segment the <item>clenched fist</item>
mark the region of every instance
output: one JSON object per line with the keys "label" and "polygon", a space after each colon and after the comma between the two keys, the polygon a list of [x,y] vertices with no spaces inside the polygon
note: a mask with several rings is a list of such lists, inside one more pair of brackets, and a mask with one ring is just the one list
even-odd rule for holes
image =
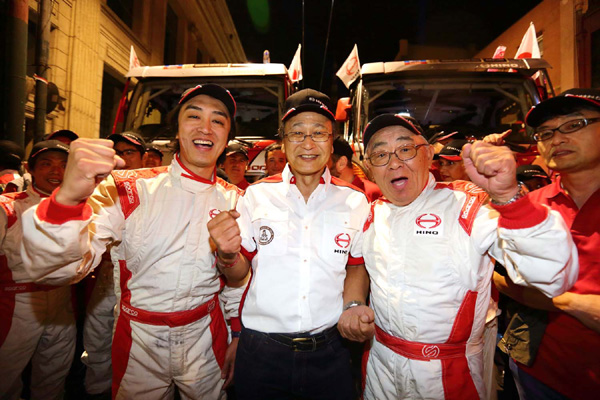
{"label": "clenched fist", "polygon": [[85,200],[92,194],[95,188],[104,178],[110,174],[113,169],[124,167],[125,161],[118,156],[113,148],[113,141],[105,139],[90,139],[82,138],[74,141],[70,144],[70,151],[64,176],[63,181],[55,197],[57,202],[66,205],[76,205]]}

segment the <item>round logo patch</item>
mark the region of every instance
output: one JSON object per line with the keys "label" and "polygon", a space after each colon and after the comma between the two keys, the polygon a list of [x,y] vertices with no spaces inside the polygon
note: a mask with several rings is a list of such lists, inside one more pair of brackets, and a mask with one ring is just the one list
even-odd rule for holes
{"label": "round logo patch", "polygon": [[274,233],[272,229],[270,227],[266,226],[262,226],[260,227],[259,236],[259,244],[262,245],[266,245],[268,244],[272,241],[274,237]]}

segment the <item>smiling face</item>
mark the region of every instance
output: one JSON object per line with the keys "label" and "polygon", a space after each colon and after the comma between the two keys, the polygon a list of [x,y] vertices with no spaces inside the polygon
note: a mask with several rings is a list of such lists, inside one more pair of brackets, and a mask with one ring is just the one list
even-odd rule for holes
{"label": "smiling face", "polygon": [[268,152],[268,155],[265,163],[266,165],[266,172],[267,176],[269,176],[281,173],[283,170],[287,161],[286,162],[286,157],[282,150],[273,150]]}
{"label": "smiling face", "polygon": [[229,179],[232,184],[236,185],[244,179],[246,168],[248,164],[248,160],[243,154],[239,153],[234,153],[227,156],[225,161],[223,164],[223,168]]}
{"label": "smiling face", "polygon": [[320,177],[333,151],[333,139],[331,134],[326,142],[314,142],[311,137],[307,137],[301,142],[295,143],[289,141],[285,134],[292,132],[300,132],[306,134],[312,134],[316,132],[332,133],[333,126],[331,120],[323,115],[313,112],[302,112],[288,119],[284,125],[284,138],[282,144],[282,148],[286,156],[292,172],[295,176],[301,175],[308,176],[316,176]]}
{"label": "smiling face", "polygon": [[[412,159],[407,161],[400,161],[395,155],[391,155],[389,163],[384,166],[374,166],[367,160],[365,164],[384,195],[392,204],[399,206],[404,206],[409,204],[417,198],[427,183],[429,175],[429,170],[433,157],[434,151],[431,146],[423,146],[418,148],[416,156]],[[376,132],[369,141],[366,152],[368,158],[372,153],[381,151],[392,152],[401,145],[419,145],[428,143],[422,136],[416,135],[405,128],[400,126],[388,126]]]}
{"label": "smiling face", "polygon": [[26,167],[32,176],[35,187],[46,194],[50,194],[55,189],[62,183],[68,156],[66,152],[48,150],[38,155],[33,166]]}
{"label": "smiling face", "polygon": [[180,147],[180,158],[184,166],[204,179],[211,179],[217,160],[225,148],[231,127],[231,121],[226,107],[221,101],[206,95],[198,95],[185,103],[179,112],[178,119],[178,136]]}
{"label": "smiling face", "polygon": [[[546,162],[549,168],[558,172],[565,173],[570,173],[597,168],[600,164],[600,123],[589,124],[589,125],[578,131],[566,134],[556,131],[551,139],[543,141],[537,143],[538,150]],[[600,117],[600,112],[589,110],[582,110],[579,112],[562,116],[558,116],[545,122],[535,130],[541,131],[547,128],[554,129],[569,121],[584,118],[596,118]]]}

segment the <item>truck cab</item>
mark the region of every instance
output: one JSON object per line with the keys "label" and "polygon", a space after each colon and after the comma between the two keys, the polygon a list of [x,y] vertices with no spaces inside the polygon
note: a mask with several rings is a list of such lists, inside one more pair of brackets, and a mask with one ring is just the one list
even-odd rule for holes
{"label": "truck cab", "polygon": [[[343,122],[345,136],[352,142],[361,143],[363,131],[368,121],[380,114],[389,113],[408,115],[418,120],[428,137],[441,132],[448,134],[457,131],[469,138],[479,139],[489,134],[512,130],[506,139],[516,153],[529,153],[535,150],[535,146],[529,137],[530,129],[524,123],[526,114],[531,107],[554,93],[546,70],[551,67],[544,59],[470,59],[466,60],[424,60],[369,63],[362,66],[361,76],[351,87],[350,97],[342,99],[338,102],[337,118]],[[362,155],[362,148],[354,146]]]}
{"label": "truck cab", "polygon": [[263,149],[275,140],[282,115],[285,99],[293,92],[294,88],[288,76],[287,68],[282,64],[189,64],[191,65],[142,66],[131,68],[127,76],[134,88],[122,101],[122,106],[113,130],[117,132],[128,131],[135,131],[141,134],[148,144],[153,144],[162,149],[165,154],[165,164],[172,158],[172,143],[177,135],[170,127],[171,112],[176,106],[182,93],[188,88],[204,83],[215,83],[227,88],[236,100],[237,106],[235,121],[236,131],[236,140],[249,147],[249,161],[247,178],[251,181],[264,176],[265,166]]}

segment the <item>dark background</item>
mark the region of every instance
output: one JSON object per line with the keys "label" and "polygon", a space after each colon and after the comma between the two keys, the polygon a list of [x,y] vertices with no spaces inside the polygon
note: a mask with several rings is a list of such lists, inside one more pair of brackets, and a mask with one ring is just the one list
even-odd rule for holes
{"label": "dark background", "polygon": [[[356,42],[361,64],[380,61],[393,61],[399,49],[399,39],[407,39],[410,45],[429,45],[459,47],[471,50],[474,54],[493,40],[538,4],[541,0],[513,0],[507,1],[477,0],[334,0],[333,13],[327,53],[323,64],[332,0],[304,0],[304,21],[303,71],[304,79],[299,86],[319,89],[321,82],[321,73],[324,67],[321,89],[325,92],[346,90],[335,74],[345,60]],[[263,50],[270,50],[271,62],[284,64],[289,67],[297,47],[302,41],[302,0],[226,0],[249,62],[262,62]]]}

